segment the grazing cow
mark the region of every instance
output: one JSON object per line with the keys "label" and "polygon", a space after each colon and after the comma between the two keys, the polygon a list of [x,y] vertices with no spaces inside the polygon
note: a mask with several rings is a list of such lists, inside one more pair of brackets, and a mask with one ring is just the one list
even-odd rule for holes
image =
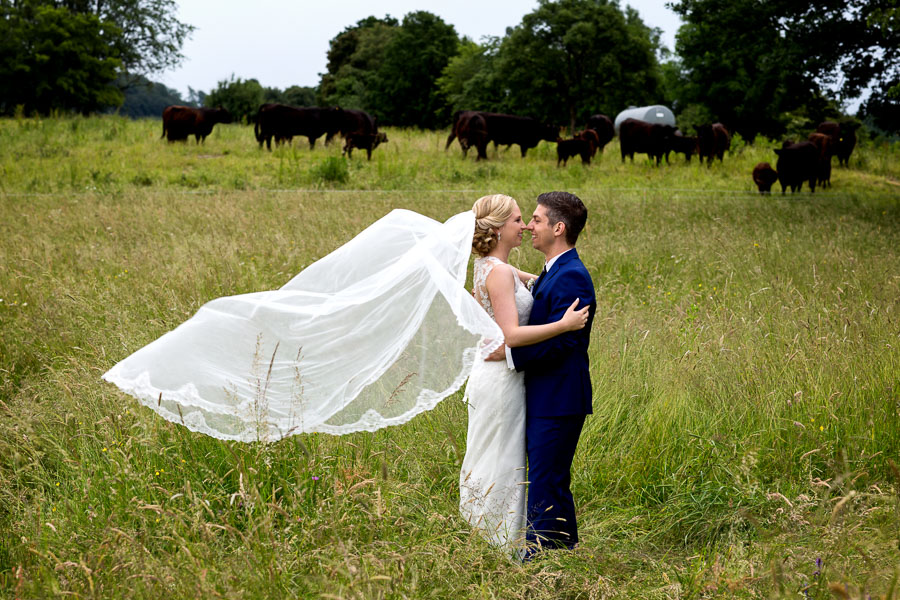
{"label": "grazing cow", "polygon": [[557,167],[559,167],[561,162],[565,166],[569,157],[579,155],[583,165],[589,165],[593,148],[592,142],[586,139],[577,138],[566,140],[557,137],[557,157],[558,155]]}
{"label": "grazing cow", "polygon": [[760,194],[770,194],[772,185],[778,180],[778,174],[771,166],[768,162],[757,163],[752,174],[753,181],[757,186]]}
{"label": "grazing cow", "polygon": [[348,158],[352,158],[352,148],[366,149],[367,154],[367,160],[371,160],[372,151],[379,145],[388,141],[387,135],[383,132],[377,133],[348,133],[345,137],[345,143],[342,154],[346,154]]}
{"label": "grazing cow", "polygon": [[600,146],[598,133],[594,130],[589,128],[575,134],[573,138],[584,140],[589,142],[591,146],[591,157],[593,158]]}
{"label": "grazing cow", "polygon": [[487,123],[482,113],[475,111],[464,111],[457,114],[459,118],[455,119],[452,135],[458,139],[463,152],[463,158],[466,158],[469,148],[475,147],[477,151],[477,160],[487,159],[487,146],[490,140],[487,128]]}
{"label": "grazing cow", "polygon": [[686,161],[690,162],[693,154],[697,152],[697,138],[693,136],[684,136],[680,130],[676,130],[669,139],[669,145],[665,152],[665,156],[667,164],[669,163],[669,156],[670,152],[680,153],[684,154]]}
{"label": "grazing cow", "polygon": [[849,158],[857,142],[856,130],[860,125],[852,122],[845,122],[841,124],[833,122],[827,121],[820,124],[817,129],[817,133],[822,133],[827,135],[832,138],[832,154],[838,156],[840,166],[848,166],[849,162]]}
{"label": "grazing cow", "polygon": [[196,108],[177,105],[166,106],[162,114],[163,126],[162,137],[166,137],[168,142],[181,141],[186,141],[190,135],[194,135],[198,144],[205,141],[206,137],[210,134],[215,124],[220,123],[232,123],[232,117],[226,109],[220,107],[212,109],[208,108]]}
{"label": "grazing cow", "polygon": [[553,142],[559,137],[560,127],[542,123],[532,118],[498,113],[478,112],[483,118],[486,126],[488,138],[496,145],[506,145],[519,144],[523,159],[526,155],[527,150],[536,146],[542,140]]}
{"label": "grazing cow", "polygon": [[591,129],[595,131],[598,137],[598,149],[602,152],[604,147],[615,137],[615,131],[613,122],[608,116],[601,114],[597,114],[590,116],[587,122],[586,129]]}
{"label": "grazing cow", "polygon": [[714,158],[718,158],[722,163],[725,151],[730,148],[731,141],[731,137],[725,126],[720,123],[714,123],[711,125],[701,125],[696,127],[697,135],[697,145],[699,158],[701,165],[705,157],[707,160],[707,165],[711,166]]}
{"label": "grazing cow", "polygon": [[657,123],[650,123],[631,118],[624,120],[620,125],[619,129],[620,147],[623,164],[627,155],[634,162],[634,153],[646,153],[651,159],[655,158],[657,167],[670,144],[669,140],[674,134],[675,128],[671,126]]}
{"label": "grazing cow", "polygon": [[[342,109],[340,116],[340,134],[345,138],[350,134],[356,134],[371,135],[379,133],[375,117],[364,111],[351,109]],[[326,137],[326,143],[328,143],[333,135]]]}
{"label": "grazing cow", "polygon": [[291,144],[293,136],[303,136],[309,138],[310,150],[314,148],[316,139],[325,134],[329,138],[337,134],[340,130],[343,112],[340,108],[329,108],[307,107],[301,108],[278,104],[265,104],[260,107],[257,115],[254,130],[260,149],[265,141],[267,149],[271,150],[271,141],[274,136],[277,145],[286,141]]}
{"label": "grazing cow", "polygon": [[817,184],[823,188],[831,186],[830,180],[832,167],[832,157],[834,153],[832,145],[832,138],[828,135],[821,133],[813,133],[808,136],[808,140],[815,145],[819,153],[817,169]]}
{"label": "grazing cow", "polygon": [[[453,141],[459,137],[458,131],[461,123],[468,121],[478,111],[457,111],[453,116],[453,122],[451,127],[451,131],[447,139],[445,147],[445,151],[449,148]],[[466,155],[468,147],[463,147],[463,154]]]}
{"label": "grazing cow", "polygon": [[806,141],[793,144],[786,144],[780,149],[774,150],[778,158],[776,165],[777,174],[782,188],[782,193],[785,194],[786,188],[790,186],[792,192],[798,192],[802,187],[803,182],[807,180],[811,193],[815,191],[817,176],[817,169],[819,162],[819,151],[813,143]]}

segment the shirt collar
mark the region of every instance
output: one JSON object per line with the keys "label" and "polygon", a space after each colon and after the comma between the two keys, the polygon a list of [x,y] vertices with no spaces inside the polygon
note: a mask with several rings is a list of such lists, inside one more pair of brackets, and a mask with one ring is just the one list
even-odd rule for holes
{"label": "shirt collar", "polygon": [[570,248],[548,260],[545,264],[545,268],[548,273],[552,267],[557,260],[562,256],[568,252],[574,250],[574,248]]}

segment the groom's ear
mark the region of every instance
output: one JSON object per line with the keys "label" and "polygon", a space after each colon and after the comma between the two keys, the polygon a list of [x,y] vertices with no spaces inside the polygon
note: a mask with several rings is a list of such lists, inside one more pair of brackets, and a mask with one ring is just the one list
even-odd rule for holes
{"label": "groom's ear", "polygon": [[558,237],[559,236],[565,236],[565,224],[563,221],[559,221],[554,225],[553,232],[554,236]]}

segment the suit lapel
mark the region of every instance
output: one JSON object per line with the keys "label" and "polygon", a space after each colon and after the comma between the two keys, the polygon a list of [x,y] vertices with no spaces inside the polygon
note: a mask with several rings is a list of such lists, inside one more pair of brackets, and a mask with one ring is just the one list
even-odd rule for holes
{"label": "suit lapel", "polygon": [[560,271],[563,266],[572,260],[578,258],[577,251],[574,247],[571,251],[568,251],[561,255],[559,257],[545,275],[539,278],[534,287],[533,294],[535,297],[540,289],[546,287],[550,282]]}

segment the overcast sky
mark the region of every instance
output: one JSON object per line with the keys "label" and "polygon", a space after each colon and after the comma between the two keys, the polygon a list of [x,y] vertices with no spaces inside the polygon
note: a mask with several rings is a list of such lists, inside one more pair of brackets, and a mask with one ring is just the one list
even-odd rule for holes
{"label": "overcast sky", "polygon": [[[388,14],[400,20],[406,14],[418,9],[432,12],[454,26],[457,32],[478,41],[484,36],[503,36],[506,28],[519,24],[523,16],[536,8],[537,0],[506,0],[499,2],[476,0],[458,0],[439,2],[427,0],[388,0],[377,2],[370,0],[256,0],[252,2],[239,2],[232,0],[179,0],[178,19],[197,28],[183,48],[184,60],[181,67],[153,78],[179,91],[186,99],[188,87],[208,92],[233,74],[242,79],[256,78],[263,86],[284,89],[292,85],[317,86],[320,73],[325,71],[328,42],[344,28],[370,15],[381,17]],[[665,0],[620,0],[621,6],[630,5],[637,9],[645,23],[663,30],[663,44],[673,50],[675,34],[680,24],[679,18],[665,7]]]}

